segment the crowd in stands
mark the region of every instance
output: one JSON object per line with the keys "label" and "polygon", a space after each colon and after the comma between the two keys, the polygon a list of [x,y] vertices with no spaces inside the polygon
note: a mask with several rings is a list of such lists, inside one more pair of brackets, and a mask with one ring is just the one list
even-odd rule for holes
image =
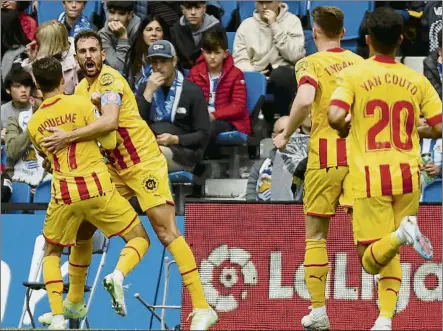
{"label": "crowd in stands", "polygon": [[[226,5],[219,1],[98,1],[92,5],[85,1],[61,1],[63,8],[52,21],[38,21],[39,1],[1,1],[1,60],[2,64],[1,123],[2,155],[7,152],[6,170],[2,172],[2,201],[8,200],[7,192],[12,190],[11,181],[25,182],[34,188],[43,181],[50,179],[43,167],[43,160],[35,151],[26,134],[26,123],[42,102],[42,94],[34,86],[32,75],[33,60],[48,56],[55,56],[62,63],[65,94],[73,94],[83,76],[76,58],[75,36],[85,30],[94,30],[100,35],[106,56],[105,63],[121,73],[126,79],[137,100],[140,114],[154,132],[161,150],[167,158],[170,173],[183,170],[199,175],[204,171],[204,159],[219,159],[221,154],[217,139],[220,133],[235,131],[248,135],[266,132],[261,138],[267,138],[278,133],[284,125],[297,91],[294,68],[298,60],[312,53],[308,48],[310,24],[309,10],[304,13],[293,13],[289,5],[280,1],[255,1],[255,9],[248,18],[241,19],[239,4],[234,11],[224,11]],[[247,200],[293,200],[302,201],[304,172],[306,168],[310,123],[306,122],[294,135],[285,151],[273,150],[255,163],[250,171],[247,193]],[[391,6],[400,12],[406,21],[405,40],[398,50],[399,57],[424,56],[423,72],[442,97],[442,6],[440,1],[376,1],[373,6]],[[258,72],[266,77],[266,96],[261,111],[265,130],[257,130],[258,115],[254,117],[248,112],[245,72]],[[441,178],[442,140],[422,140],[422,152],[432,154],[423,171],[431,178]],[[365,29],[365,17],[361,17],[360,37],[355,42],[355,51],[367,59],[368,51],[364,41]],[[228,33],[236,33],[231,46]],[[85,12],[88,5],[92,6],[93,12]]]}

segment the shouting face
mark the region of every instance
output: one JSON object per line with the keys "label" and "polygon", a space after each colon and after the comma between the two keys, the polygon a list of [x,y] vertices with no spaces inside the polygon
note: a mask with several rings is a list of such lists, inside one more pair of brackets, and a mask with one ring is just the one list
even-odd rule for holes
{"label": "shouting face", "polygon": [[83,73],[88,77],[96,77],[100,74],[104,61],[106,57],[105,52],[100,46],[98,40],[92,37],[85,38],[79,39],[77,43],[76,58],[80,66]]}

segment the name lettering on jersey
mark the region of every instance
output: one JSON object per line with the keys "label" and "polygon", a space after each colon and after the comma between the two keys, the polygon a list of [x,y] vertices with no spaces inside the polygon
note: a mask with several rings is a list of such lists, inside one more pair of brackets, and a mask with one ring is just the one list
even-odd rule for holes
{"label": "name lettering on jersey", "polygon": [[330,76],[335,74],[338,73],[344,69],[353,65],[355,63],[348,61],[344,61],[340,63],[335,63],[325,68],[324,69],[325,72]]}
{"label": "name lettering on jersey", "polygon": [[57,127],[67,123],[75,123],[76,121],[76,115],[78,114],[73,113],[69,113],[67,114],[46,120],[44,123],[39,126],[38,131],[42,134],[45,132],[46,128],[51,127]]}
{"label": "name lettering on jersey", "polygon": [[414,96],[418,91],[417,86],[412,83],[405,78],[397,75],[396,74],[386,73],[382,79],[380,76],[375,76],[362,83],[360,86],[364,89],[369,92],[374,88],[381,85],[385,84],[392,85],[396,85],[405,88]]}

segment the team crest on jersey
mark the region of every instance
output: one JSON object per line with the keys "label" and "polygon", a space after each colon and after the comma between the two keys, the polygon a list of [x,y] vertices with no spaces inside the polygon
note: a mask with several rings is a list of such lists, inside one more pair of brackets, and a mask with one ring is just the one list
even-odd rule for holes
{"label": "team crest on jersey", "polygon": [[304,60],[302,60],[297,62],[296,67],[295,69],[296,73],[300,71],[303,71],[307,70],[308,66],[308,62]]}
{"label": "team crest on jersey", "polygon": [[111,85],[114,81],[115,80],[114,76],[108,73],[106,73],[102,75],[99,82],[100,82],[100,85],[105,86]]}
{"label": "team crest on jersey", "polygon": [[144,179],[143,182],[144,187],[147,192],[152,193],[156,191],[158,189],[159,183],[158,179],[154,176],[150,175]]}

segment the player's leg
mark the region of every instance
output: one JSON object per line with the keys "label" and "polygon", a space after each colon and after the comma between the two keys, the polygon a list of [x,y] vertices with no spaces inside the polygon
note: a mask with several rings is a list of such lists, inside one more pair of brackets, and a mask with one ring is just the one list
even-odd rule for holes
{"label": "player's leg", "polygon": [[311,313],[303,317],[301,322],[304,328],[313,328],[321,330],[325,330],[329,329],[329,321],[327,315],[325,300],[325,295],[326,283],[328,272],[328,259],[326,243],[329,227],[330,217],[334,215],[342,189],[342,183],[348,171],[347,167],[341,167],[328,169],[308,170],[305,175],[305,185],[304,208],[306,216],[306,240],[304,264],[305,281],[311,298]]}
{"label": "player's leg", "polygon": [[139,164],[128,170],[122,177],[127,185],[131,187],[135,192],[142,210],[145,211],[161,243],[166,247],[173,257],[176,262],[183,279],[183,282],[190,293],[193,307],[193,317],[191,325],[191,330],[206,330],[218,320],[217,314],[209,305],[206,300],[194,256],[189,246],[184,238],[178,230],[175,217],[175,209],[169,185],[166,160],[162,154],[161,156],[152,160],[149,163]]}
{"label": "player's leg", "polygon": [[[399,293],[401,285],[402,273],[399,254],[397,254],[389,263],[386,267],[382,268],[379,275],[380,278],[378,284],[379,309],[380,311],[379,316],[374,325],[373,330],[390,330],[392,327],[392,319],[395,313]],[[404,217],[410,215],[416,215],[418,211],[420,192],[408,194],[399,196],[395,196],[392,205],[394,216],[395,229],[400,228],[400,224]]]}
{"label": "player's leg", "polygon": [[60,259],[63,248],[54,244],[52,244],[47,241],[45,244],[43,263],[43,279],[47,293],[52,316],[53,316],[49,329],[66,329],[65,319],[63,312],[63,300],[62,296],[63,292],[63,281],[60,268]]}
{"label": "player's leg", "polygon": [[118,314],[125,316],[126,312],[123,283],[126,276],[139,264],[149,247],[149,238],[137,214],[128,201],[124,198],[115,189],[111,192],[108,192],[106,195],[89,200],[89,205],[85,216],[89,221],[92,224],[104,233],[109,238],[116,236],[122,237],[126,244],[123,248],[116,266],[113,272],[104,277],[103,283],[104,287],[110,294],[112,299],[113,307]]}
{"label": "player's leg", "polygon": [[82,221],[82,217],[78,212],[80,207],[77,202],[71,205],[58,205],[54,203],[50,203],[44,225],[43,232],[46,242],[43,263],[43,277],[49,300],[53,317],[50,324],[50,329],[65,329],[65,323],[62,295],[63,291],[63,282],[60,269],[60,257],[63,247],[75,245],[77,231]]}

